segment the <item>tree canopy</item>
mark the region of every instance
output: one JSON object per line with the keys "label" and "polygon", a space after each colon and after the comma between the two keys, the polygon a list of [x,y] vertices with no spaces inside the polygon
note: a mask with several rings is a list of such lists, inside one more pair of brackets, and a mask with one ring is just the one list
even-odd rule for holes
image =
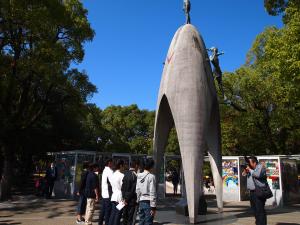
{"label": "tree canopy", "polygon": [[1,155],[4,159],[4,165],[1,182],[0,192],[7,188],[3,187],[9,182],[13,159],[19,154],[32,154],[35,147],[45,149],[60,145],[74,137],[76,130],[80,125],[80,119],[86,110],[86,102],[96,90],[95,86],[90,82],[86,73],[70,67],[72,63],[78,63],[82,61],[84,54],[83,43],[93,39],[94,33],[87,19],[87,13],[80,0],[47,0],[43,1],[35,0],[30,1],[22,0],[3,0],[0,4],[0,125],[0,139]]}
{"label": "tree canopy", "polygon": [[288,154],[297,153],[300,143],[300,117],[300,100],[300,54],[300,5],[295,3],[298,1],[290,1],[288,5],[284,10],[284,27],[280,29],[275,27],[269,27],[263,32],[257,36],[252,46],[247,55],[247,59],[245,65],[233,72],[224,74],[224,84],[228,98],[236,105],[239,105],[243,110],[236,110],[225,105],[221,106],[222,116],[223,150],[226,154],[244,154],[248,153],[257,154]]}

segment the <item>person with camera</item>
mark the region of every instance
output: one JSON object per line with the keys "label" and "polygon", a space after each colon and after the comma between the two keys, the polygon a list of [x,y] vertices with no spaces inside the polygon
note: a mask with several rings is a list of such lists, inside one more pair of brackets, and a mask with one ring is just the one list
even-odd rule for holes
{"label": "person with camera", "polygon": [[247,165],[243,171],[242,175],[247,177],[247,188],[250,192],[250,204],[255,216],[256,224],[257,225],[266,225],[267,223],[267,217],[265,209],[265,205],[266,199],[272,197],[272,193],[267,182],[266,170],[265,167],[260,164],[255,156],[250,156],[252,157],[245,157],[245,159],[247,163]]}

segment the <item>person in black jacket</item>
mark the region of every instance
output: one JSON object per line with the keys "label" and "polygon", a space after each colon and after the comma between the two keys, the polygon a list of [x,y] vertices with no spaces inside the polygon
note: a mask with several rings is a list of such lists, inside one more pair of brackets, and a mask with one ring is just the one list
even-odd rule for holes
{"label": "person in black jacket", "polygon": [[53,189],[55,181],[57,178],[57,169],[54,162],[53,161],[50,165],[50,167],[48,167],[46,171],[46,175],[45,178],[47,182],[46,189],[46,198],[51,198],[52,196]]}
{"label": "person in black jacket", "polygon": [[174,196],[177,195],[178,186],[179,182],[179,175],[176,169],[174,167],[174,170],[172,172],[172,180],[173,188]]}
{"label": "person in black jacket", "polygon": [[95,205],[99,200],[99,177],[98,179],[99,166],[96,164],[91,164],[89,167],[89,171],[87,175],[86,180],[84,192],[85,197],[86,195],[87,200],[85,218],[85,225],[92,225],[93,214],[94,214],[95,209]]}
{"label": "person in black jacket", "polygon": [[85,188],[87,175],[89,171],[88,170],[88,164],[86,163],[83,164],[83,169],[81,174],[81,178],[79,186],[79,191],[78,189],[77,195],[79,196],[79,200],[77,208],[77,216],[76,223],[79,224],[84,223],[85,219],[83,217],[84,213],[85,215],[87,199],[85,195],[84,194],[84,190]]}
{"label": "person in black jacket", "polygon": [[130,169],[124,173],[124,175],[122,187],[122,196],[125,201],[126,206],[124,207],[123,214],[123,225],[132,225],[135,218],[133,218],[135,213],[137,202],[136,188],[137,176],[137,172],[139,167],[139,163],[137,160],[133,160],[130,165]]}

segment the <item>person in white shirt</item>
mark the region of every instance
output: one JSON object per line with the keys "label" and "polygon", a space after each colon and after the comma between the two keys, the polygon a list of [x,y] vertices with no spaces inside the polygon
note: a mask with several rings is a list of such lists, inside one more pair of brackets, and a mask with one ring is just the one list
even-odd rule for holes
{"label": "person in white shirt", "polygon": [[101,185],[101,193],[102,199],[100,204],[99,225],[103,225],[104,220],[105,221],[105,225],[108,225],[109,223],[110,216],[111,212],[111,206],[112,208],[111,201],[112,189],[111,185],[113,173],[112,166],[113,168],[113,162],[111,158],[109,158],[105,163],[105,167],[102,174]]}
{"label": "person in white shirt", "polygon": [[123,173],[125,164],[123,160],[118,160],[116,164],[116,170],[113,175],[111,184],[112,186],[112,191],[113,191],[111,199],[112,205],[112,209],[109,222],[109,225],[120,225],[120,221],[122,216],[123,209],[119,210],[117,207],[118,204],[122,202],[123,202],[122,192],[121,189],[122,187],[124,174]]}

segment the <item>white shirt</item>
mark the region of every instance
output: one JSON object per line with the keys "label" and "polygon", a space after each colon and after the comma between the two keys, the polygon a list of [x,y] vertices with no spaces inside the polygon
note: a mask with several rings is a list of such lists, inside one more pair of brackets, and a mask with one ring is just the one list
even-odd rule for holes
{"label": "white shirt", "polygon": [[111,182],[113,194],[112,193],[111,201],[118,202],[118,203],[122,201],[122,197],[121,186],[122,188],[124,174],[118,170],[113,174],[112,178],[112,182]]}
{"label": "white shirt", "polygon": [[101,185],[102,194],[101,192],[102,198],[109,198],[108,184],[107,179],[112,185],[112,181],[113,171],[110,167],[105,167],[105,169],[103,171]]}

